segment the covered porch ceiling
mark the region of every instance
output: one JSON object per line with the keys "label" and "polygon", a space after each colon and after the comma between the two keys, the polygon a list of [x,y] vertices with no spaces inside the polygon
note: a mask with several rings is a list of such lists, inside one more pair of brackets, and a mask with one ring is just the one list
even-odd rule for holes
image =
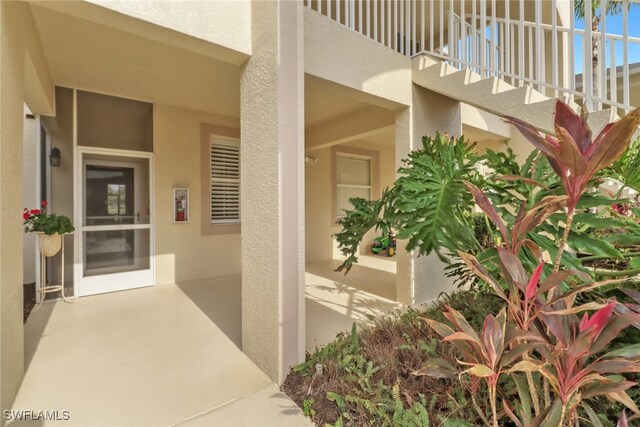
{"label": "covered porch ceiling", "polygon": [[307,150],[320,149],[335,145],[357,141],[381,145],[393,145],[395,141],[395,111],[379,106],[380,102],[374,96],[345,87],[311,75],[305,75],[305,146]]}
{"label": "covered porch ceiling", "polygon": [[[86,20],[61,8],[50,7],[45,3],[29,3],[51,77],[56,85],[193,109],[235,118],[240,118],[240,81],[241,67],[236,60],[225,60],[187,48],[181,48],[144,35],[144,31],[124,31],[116,26],[99,22],[89,13]],[[308,132],[306,136],[314,142],[316,133],[335,128],[343,129],[335,138],[329,137],[331,144],[365,140],[378,144],[393,144],[395,112],[382,106],[382,101],[374,97],[310,75],[305,75],[305,127]],[[140,21],[141,26],[149,24]]]}
{"label": "covered porch ceiling", "polygon": [[[30,6],[52,80],[57,85],[70,87],[125,97],[166,104],[233,117],[240,117],[240,65],[215,58],[186,48],[182,48],[103,24],[77,17],[44,5],[31,3]],[[138,22],[141,26],[149,24]]]}

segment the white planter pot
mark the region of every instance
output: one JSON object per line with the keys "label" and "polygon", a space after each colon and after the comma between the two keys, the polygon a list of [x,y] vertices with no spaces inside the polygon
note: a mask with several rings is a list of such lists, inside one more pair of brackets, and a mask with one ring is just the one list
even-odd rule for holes
{"label": "white planter pot", "polygon": [[51,257],[55,255],[59,252],[61,248],[63,235],[59,234],[47,235],[43,234],[39,234],[38,237],[39,251],[47,257]]}

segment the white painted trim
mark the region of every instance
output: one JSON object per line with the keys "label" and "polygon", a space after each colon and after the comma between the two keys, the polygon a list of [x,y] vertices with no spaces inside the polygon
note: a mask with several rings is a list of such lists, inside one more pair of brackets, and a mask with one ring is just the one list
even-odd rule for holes
{"label": "white painted trim", "polygon": [[[154,153],[115,149],[80,146],[76,145],[75,154],[74,183],[74,209],[75,222],[79,232],[74,233],[74,295],[83,296],[156,285],[156,251],[155,228],[155,170],[154,159]],[[113,230],[115,226],[83,226],[83,222],[84,178],[83,174],[86,154],[146,159],[148,160],[150,220],[148,224],[128,224],[118,225],[118,230],[133,229],[149,229],[149,269],[88,276],[92,282],[90,291],[83,285],[83,270],[84,264],[83,237],[84,231],[94,231]],[[110,161],[91,160],[90,163],[115,163]],[[122,162],[114,162],[120,164],[127,164],[126,160]]]}
{"label": "white painted trim", "polygon": [[75,294],[79,297],[119,291],[139,288],[153,286],[155,282],[149,283],[148,277],[154,272],[154,268],[149,269],[127,272],[107,274],[99,276],[91,276],[94,280],[94,284],[91,292],[87,292],[79,286]]}
{"label": "white painted trim", "polygon": [[145,158],[151,158],[155,155],[151,152],[142,151],[138,151],[119,149],[106,148],[85,146],[77,146],[76,148],[81,151],[85,154],[92,154],[112,156],[122,157]]}
{"label": "white painted trim", "polygon": [[[41,169],[42,136],[41,115],[35,115],[36,129],[36,142],[37,140],[36,149],[35,162],[36,166],[35,181],[35,188],[33,189],[37,195],[36,200],[41,199],[41,181],[43,172]],[[36,303],[40,303],[40,292],[36,291],[40,288],[41,265],[40,260],[40,256],[38,248],[38,242],[36,241],[33,254],[33,259],[35,267],[35,287]]]}
{"label": "white painted trim", "polygon": [[[576,29],[573,0],[569,2],[569,19],[558,26],[558,0],[535,0],[532,17],[525,21],[525,0],[517,0],[519,14],[511,20],[511,2],[506,3],[501,17],[497,15],[497,0],[471,0],[471,14],[466,13],[467,7],[464,1],[448,0],[448,10],[445,10],[445,0],[430,0],[430,34],[429,47],[424,45],[426,19],[425,0],[387,0],[389,12],[393,3],[393,23],[388,14],[389,38],[384,41],[384,24],[382,28],[382,41],[374,30],[372,35],[368,29],[372,19],[376,25],[378,9],[375,0],[373,11],[369,6],[363,19],[367,24],[366,36],[408,57],[424,54],[441,59],[449,66],[475,71],[482,78],[494,76],[520,87],[527,85],[548,96],[562,97],[569,102],[576,101],[597,110],[604,108],[631,110],[629,77],[632,71],[628,59],[628,50],[640,46],[640,37],[629,36],[629,5],[639,0],[603,0],[598,9],[606,8],[607,2],[616,1],[622,5],[622,23],[621,35],[607,32],[607,15],[601,13],[601,31],[593,31],[589,24],[583,29]],[[616,54],[614,46],[617,41],[623,45],[622,84],[620,98],[614,88],[607,94],[606,74],[613,74]],[[574,59],[577,53],[583,55],[583,85],[580,91],[576,90]],[[591,45],[594,38],[602,45],[598,52],[599,61],[598,70],[592,70]],[[594,0],[586,0],[584,21],[590,22]],[[421,22],[421,52],[415,52],[418,18]],[[365,34],[353,19],[346,19],[342,24],[355,31]],[[614,66],[607,66],[606,41],[610,44],[609,58]],[[603,77],[600,82],[591,82],[594,72]],[[434,23],[440,21],[439,34],[434,34]],[[468,27],[473,32],[468,43],[466,36]],[[448,22],[447,40],[445,40],[445,18]],[[582,46],[578,53],[576,43],[579,38]],[[550,8],[551,18],[545,18],[545,13]],[[436,17],[434,10],[436,1],[439,8]],[[344,0],[353,6],[355,0]],[[562,42],[562,50],[558,49],[558,42]],[[435,45],[435,38],[439,38],[439,45]],[[477,12],[478,4],[480,8],[479,19]],[[330,14],[323,14],[335,20]]]}
{"label": "white painted trim", "polygon": [[123,224],[121,225],[107,225],[85,226],[82,227],[82,231],[106,231],[115,230],[113,231],[126,230],[151,229],[150,224]]}
{"label": "white painted trim", "polygon": [[[82,164],[78,150],[77,137],[77,93],[76,89],[72,89],[73,96],[72,109],[73,114],[72,127],[72,139],[74,166],[73,171],[73,198],[74,226],[79,228],[82,223],[81,212],[80,208],[81,204],[81,195],[78,194],[78,183],[80,179]],[[79,296],[78,288],[82,274],[81,252],[82,236],[82,232],[75,232],[73,235],[74,242],[73,253],[73,297]]]}

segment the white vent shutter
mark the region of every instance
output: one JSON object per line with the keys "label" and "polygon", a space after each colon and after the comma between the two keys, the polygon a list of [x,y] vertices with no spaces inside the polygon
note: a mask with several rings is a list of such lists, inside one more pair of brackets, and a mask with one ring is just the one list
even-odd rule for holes
{"label": "white vent shutter", "polygon": [[210,141],[211,190],[211,223],[238,223],[240,220],[240,149],[238,141],[217,139],[212,137]]}
{"label": "white vent shutter", "polygon": [[337,154],[336,159],[336,182],[337,186],[336,199],[336,218],[343,218],[345,215],[344,210],[351,210],[353,207],[349,201],[352,198],[362,198],[366,200],[371,200],[371,158],[357,157],[341,154]]}

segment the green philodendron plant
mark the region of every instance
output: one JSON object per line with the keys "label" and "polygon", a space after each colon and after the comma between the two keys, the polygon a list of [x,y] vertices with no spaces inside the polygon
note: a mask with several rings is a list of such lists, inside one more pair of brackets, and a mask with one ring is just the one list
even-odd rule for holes
{"label": "green philodendron plant", "polygon": [[[411,152],[399,172],[400,177],[378,200],[350,199],[353,206],[339,222],[343,230],[335,236],[345,259],[339,269],[346,272],[357,262],[358,247],[367,231],[374,227],[384,235],[391,229],[397,233],[398,244],[423,256],[435,252],[448,264],[447,273],[459,283],[468,283],[473,277],[456,255],[459,250],[472,252],[494,273],[499,272],[498,257],[492,243],[503,238],[498,229],[487,221],[484,214],[475,214],[464,181],[471,182],[486,194],[510,231],[514,226],[518,210],[510,208],[516,203],[524,210],[529,210],[550,196],[565,197],[563,182],[542,153],[535,151],[520,165],[510,149],[503,153],[489,150],[482,156],[476,153],[473,145],[461,137],[451,137],[445,134],[437,134],[433,137],[424,137],[422,149]],[[597,191],[602,177],[622,176],[614,170],[623,171],[626,186],[632,182],[632,165],[638,161],[633,147],[624,154],[623,161],[617,161],[614,168],[605,168],[586,184],[585,190],[577,202],[571,227],[564,227],[566,215],[558,210],[522,239],[523,249],[518,255],[529,269],[537,265],[537,249],[552,253],[566,232],[566,245],[572,251],[563,251],[560,262],[562,266],[591,274],[628,275],[626,271],[593,271],[585,268],[579,255],[589,255],[585,262],[591,259],[623,260],[626,256],[625,248],[640,245],[640,226],[633,218],[614,214],[610,208],[613,203],[625,202]],[[489,175],[484,178],[475,168],[480,161],[486,165]]]}
{"label": "green philodendron plant", "polygon": [[402,176],[377,200],[370,201],[355,198],[350,200],[354,208],[346,212],[346,216],[337,222],[344,230],[335,235],[341,251],[346,258],[338,270],[348,272],[357,261],[358,246],[367,231],[373,228],[379,229],[385,235],[390,228],[397,231],[396,237],[401,240],[407,239],[406,250],[416,250],[421,256],[434,252],[444,259],[441,247],[453,253],[460,247],[478,247],[473,231],[471,215],[473,204],[466,194],[463,181],[479,181],[480,176],[474,165],[482,159],[475,151],[474,146],[467,143],[463,137],[452,137],[445,133],[436,133],[435,137],[423,137],[422,148],[411,152],[403,167],[397,171]]}
{"label": "green philodendron plant", "polygon": [[[640,321],[640,313],[634,310],[634,305],[623,305],[614,300],[576,305],[577,295],[624,280],[592,281],[588,275],[580,275],[573,271],[560,269],[560,262],[579,201],[593,176],[616,160],[625,150],[640,121],[640,110],[636,110],[614,123],[608,125],[593,141],[585,113],[578,117],[563,101],[556,104],[555,126],[557,138],[540,135],[531,125],[514,118],[508,118],[548,159],[553,169],[561,179],[565,194],[545,197],[529,209],[524,203],[512,209],[518,213],[509,229],[490,199],[481,189],[470,183],[465,183],[475,201],[499,231],[501,238],[495,249],[499,260],[500,274],[495,276],[472,254],[460,251],[460,256],[472,272],[506,302],[507,308],[496,317],[487,316],[481,333],[476,333],[460,313],[450,310],[446,314],[449,325],[428,319],[426,323],[446,340],[454,344],[462,356],[461,381],[469,387],[473,396],[481,381],[486,382],[489,395],[491,414],[487,415],[474,401],[479,416],[486,425],[497,427],[500,417],[508,417],[516,426],[549,427],[578,425],[578,409],[585,412],[594,426],[601,425],[589,403],[592,398],[602,396],[622,403],[638,417],[640,410],[625,391],[637,384],[623,379],[619,375],[640,372],[640,344],[635,344],[613,351],[607,351],[607,346],[625,328]],[[548,274],[544,274],[546,264],[543,252],[528,236],[556,213],[565,211],[564,231],[558,244],[553,267]],[[445,376],[458,374],[457,368],[436,360],[429,363],[415,375]],[[537,257],[538,264],[530,275],[518,255],[525,245]],[[500,378],[509,376],[516,385],[518,398],[514,398],[505,390],[500,389]],[[567,286],[566,280],[571,277],[580,281],[578,285]],[[625,425],[627,417],[623,414],[618,425]],[[471,381],[462,381],[463,374],[471,376]]]}

